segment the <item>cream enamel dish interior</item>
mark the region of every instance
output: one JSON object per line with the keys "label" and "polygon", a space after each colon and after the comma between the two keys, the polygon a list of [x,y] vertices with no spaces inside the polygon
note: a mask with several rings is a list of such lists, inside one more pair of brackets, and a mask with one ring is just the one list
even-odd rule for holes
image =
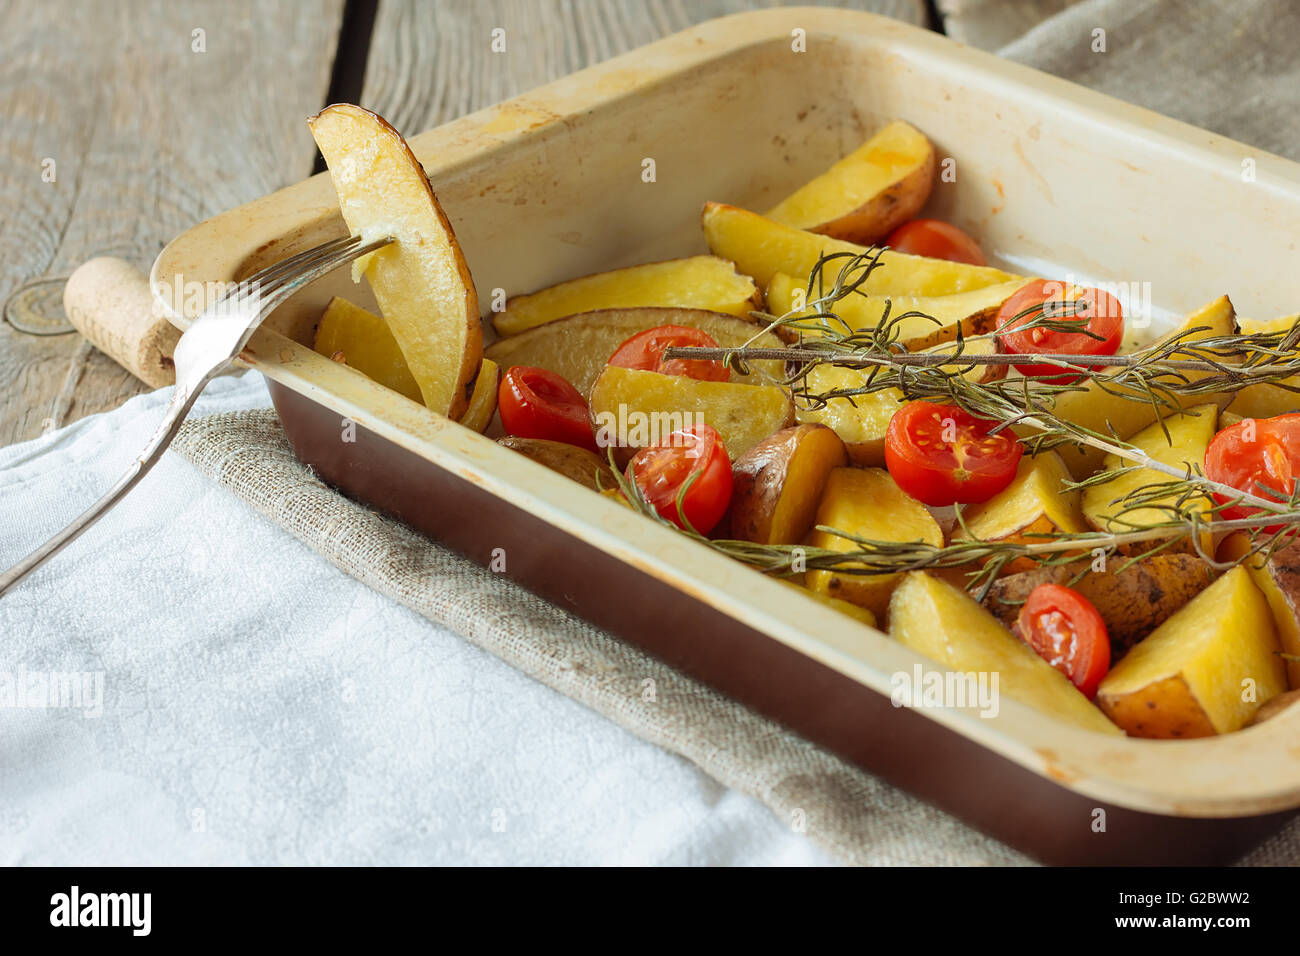
{"label": "cream enamel dish interior", "polygon": [[[956,159],[956,183],[938,183],[927,210],[973,232],[998,263],[1048,262],[1076,275],[1149,283],[1158,310],[1187,311],[1226,291],[1242,315],[1265,318],[1294,311],[1299,300],[1295,224],[1300,221],[1300,166],[950,42],[941,36],[864,13],[791,7],[718,19],[411,139],[458,234],[486,308],[498,287],[513,295],[592,271],[704,251],[697,216],[705,199],[764,210],[894,117],[906,119],[932,138],[941,156]],[[887,637],[660,527],[304,348],[327,299],[337,292],[368,305],[344,269],[300,294],[272,317],[246,350],[248,365],[373,431],[693,595],[888,697],[891,676],[923,660]],[[1171,742],[1106,737],[1066,726],[1003,697],[998,717],[935,709],[922,712],[1016,762],[1090,796],[1134,809],[1188,816],[1242,816],[1300,806],[1300,707],[1255,728],[1218,738]],[[320,175],[198,225],[166,247],[153,268],[153,283],[230,281],[344,231],[329,178]],[[806,30],[807,53],[791,51],[791,30]],[[641,182],[642,160],[655,159],[656,183]],[[1255,182],[1242,181],[1243,158],[1255,162]]]}

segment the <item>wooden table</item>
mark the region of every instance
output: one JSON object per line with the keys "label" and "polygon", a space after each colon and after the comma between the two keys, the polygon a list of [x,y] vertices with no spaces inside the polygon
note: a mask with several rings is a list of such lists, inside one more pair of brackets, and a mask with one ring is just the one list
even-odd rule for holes
{"label": "wooden table", "polygon": [[[773,3],[760,0],[377,0],[250,3],[227,0],[103,0],[9,0],[0,14],[0,224],[0,302],[32,279],[66,275],[87,258],[116,255],[147,269],[166,242],[196,222],[310,175],[318,156],[304,120],[331,100],[353,101],[378,111],[405,132],[419,132],[707,19]],[[0,446],[31,438],[91,413],[110,409],[147,388],[75,334],[36,338],[0,322]],[[926,0],[840,0],[834,5],[864,8],[919,24],[927,22]],[[495,28],[506,30],[507,53],[490,49]]]}

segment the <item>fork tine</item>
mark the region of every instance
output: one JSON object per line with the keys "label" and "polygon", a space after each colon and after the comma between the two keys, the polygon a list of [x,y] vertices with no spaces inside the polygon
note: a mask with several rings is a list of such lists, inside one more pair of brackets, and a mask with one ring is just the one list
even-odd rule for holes
{"label": "fork tine", "polygon": [[[262,290],[262,303],[271,303],[272,308],[306,285],[320,278],[344,264],[370,252],[383,247],[394,241],[389,237],[382,237],[359,246],[351,245],[326,253],[315,258],[290,275],[282,275],[273,280],[270,289]],[[354,237],[359,244],[361,237]]]}
{"label": "fork tine", "polygon": [[359,236],[351,235],[334,239],[267,266],[238,283],[213,303],[211,307],[227,310],[240,306],[251,305],[259,298],[274,293],[277,282],[287,276],[292,276],[296,270],[323,257],[345,251],[361,240]]}
{"label": "fork tine", "polygon": [[347,248],[360,240],[360,236],[350,235],[344,237],[340,237],[277,262],[246,278],[244,282],[250,285],[259,285],[295,269],[300,265],[322,255],[332,254],[336,251]]}
{"label": "fork tine", "polygon": [[314,254],[297,259],[292,268],[279,271],[269,278],[262,279],[257,286],[250,290],[265,298],[277,295],[284,285],[295,281],[307,270],[317,277],[323,273],[317,272],[316,267],[327,263],[325,271],[330,271],[343,262],[358,258],[366,253],[387,243],[387,239],[378,243],[369,243],[363,249],[360,245],[362,239],[358,236],[351,236],[348,242],[339,244],[326,244],[314,250]]}

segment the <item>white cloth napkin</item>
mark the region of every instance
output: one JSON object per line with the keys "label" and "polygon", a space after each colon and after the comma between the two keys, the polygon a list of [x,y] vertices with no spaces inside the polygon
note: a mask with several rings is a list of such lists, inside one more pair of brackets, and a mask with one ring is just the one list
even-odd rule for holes
{"label": "white cloth napkin", "polygon": [[[0,864],[825,864],[830,858],[755,800],[724,788],[691,763],[647,743],[352,579],[172,453],[131,494],[82,538],[0,602]],[[115,481],[153,430],[169,393],[163,389],[29,443],[0,449],[0,563],[7,566],[54,532]],[[194,415],[269,405],[260,375],[213,382]]]}

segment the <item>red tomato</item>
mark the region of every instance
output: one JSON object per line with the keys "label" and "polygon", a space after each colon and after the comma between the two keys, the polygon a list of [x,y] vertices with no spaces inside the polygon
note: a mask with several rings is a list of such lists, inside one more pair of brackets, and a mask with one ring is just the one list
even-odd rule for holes
{"label": "red tomato", "polygon": [[1092,700],[1110,665],[1110,643],[1105,623],[1092,603],[1075,590],[1058,584],[1046,583],[1038,586],[1029,595],[1018,616],[1017,625],[1021,638],[1045,660],[1068,677],[1085,696]]}
{"label": "red tomato", "polygon": [[690,327],[667,325],[640,332],[623,342],[609,359],[608,364],[627,368],[652,371],[670,375],[681,375],[696,379],[712,381],[728,381],[730,373],[721,361],[711,360],[663,359],[663,352],[670,347],[717,347],[718,342],[702,330]]}
{"label": "red tomato", "polygon": [[[1205,473],[1207,478],[1266,499],[1283,501],[1295,492],[1296,476],[1300,474],[1300,413],[1290,413],[1267,419],[1246,419],[1219,431],[1209,445],[1205,457]],[[1263,509],[1247,505],[1225,507],[1217,514],[1224,519],[1245,518],[1260,513]],[[1215,498],[1221,505],[1233,499],[1214,492]]]}
{"label": "red tomato", "polygon": [[[697,532],[705,536],[718,524],[729,506],[733,483],[731,462],[717,431],[709,425],[702,424],[673,432],[663,445],[640,450],[629,463],[628,473],[646,500],[664,518],[684,528],[683,519]],[[680,514],[678,507],[678,497],[684,484],[693,475],[698,475],[682,497]]]}
{"label": "red tomato", "polygon": [[884,458],[889,472],[901,489],[927,505],[938,506],[986,501],[1008,486],[1015,478],[1024,447],[1010,430],[989,434],[996,423],[978,418],[955,406],[913,401],[902,406],[892,417],[887,430]]}
{"label": "red tomato", "polygon": [[946,222],[935,219],[915,219],[895,229],[886,239],[884,244],[903,253],[966,263],[979,266],[986,266],[986,260],[977,242],[960,229]]}
{"label": "red tomato", "polygon": [[498,406],[503,427],[514,436],[558,441],[598,451],[590,420],[587,402],[574,386],[556,373],[536,367],[513,366],[502,377],[498,394]]}
{"label": "red tomato", "polygon": [[[1002,305],[997,319],[999,339],[1002,351],[1022,355],[1053,353],[1084,356],[1089,355],[1113,355],[1117,353],[1123,337],[1123,316],[1121,304],[1114,296],[1095,288],[1084,288],[1053,280],[1034,280],[1020,289]],[[1058,331],[1045,327],[1021,328],[1043,317],[1045,308],[1058,312],[1077,302],[1060,320],[1078,322],[1079,332]],[[1044,381],[1066,384],[1082,377],[1076,374],[1061,374],[1058,366],[1028,363],[1015,366],[1023,374],[1029,376],[1051,376]]]}

